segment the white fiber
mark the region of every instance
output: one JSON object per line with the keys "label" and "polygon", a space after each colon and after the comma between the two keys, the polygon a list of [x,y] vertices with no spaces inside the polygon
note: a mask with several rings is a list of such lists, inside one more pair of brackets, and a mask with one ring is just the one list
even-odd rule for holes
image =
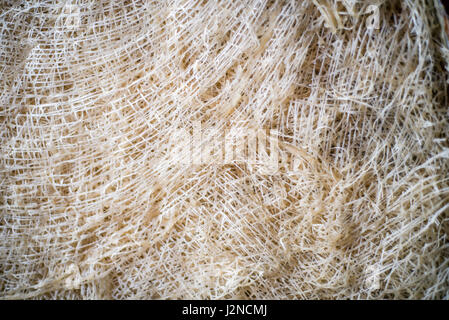
{"label": "white fiber", "polygon": [[[338,0],[244,1],[99,1],[0,1],[0,299],[449,299],[449,111],[448,106],[449,50],[443,10],[439,1],[376,1]],[[233,141],[246,132],[272,132],[264,158],[280,166],[258,170],[257,164],[244,158],[237,147],[236,158],[229,157]],[[212,156],[187,152],[199,145],[210,148]]]}

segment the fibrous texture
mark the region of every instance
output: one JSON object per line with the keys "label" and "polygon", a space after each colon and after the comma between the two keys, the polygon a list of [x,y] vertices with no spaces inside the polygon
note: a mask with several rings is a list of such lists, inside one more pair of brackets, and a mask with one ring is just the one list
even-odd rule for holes
{"label": "fibrous texture", "polygon": [[[173,299],[177,298],[216,299],[422,298],[427,299],[449,298],[449,210],[448,71],[449,51],[441,8],[437,1],[267,1],[263,0],[241,1],[0,1],[0,297],[35,299]],[[269,139],[279,155],[279,168],[275,173],[256,170],[244,159],[186,164],[184,152],[175,152],[178,147],[196,147],[173,133],[191,133],[198,122],[204,137],[220,135],[236,127],[245,130],[276,130],[278,136]]]}

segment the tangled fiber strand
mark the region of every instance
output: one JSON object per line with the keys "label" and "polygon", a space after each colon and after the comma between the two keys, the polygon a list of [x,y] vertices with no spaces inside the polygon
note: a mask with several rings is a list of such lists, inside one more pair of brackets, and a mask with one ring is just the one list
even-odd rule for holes
{"label": "tangled fiber strand", "polygon": [[[438,1],[378,1],[379,30],[367,30],[367,1],[78,1],[4,1],[0,1],[0,298],[5,299],[164,299],[187,298],[300,299],[449,298],[449,205],[448,76],[449,48]],[[278,152],[288,165],[298,158],[294,172],[282,169],[276,174],[263,174],[241,160],[222,165],[204,163],[185,167],[178,165],[183,155],[171,156],[180,142],[172,137],[178,128],[187,128],[198,120],[204,129],[271,128],[278,130]]]}

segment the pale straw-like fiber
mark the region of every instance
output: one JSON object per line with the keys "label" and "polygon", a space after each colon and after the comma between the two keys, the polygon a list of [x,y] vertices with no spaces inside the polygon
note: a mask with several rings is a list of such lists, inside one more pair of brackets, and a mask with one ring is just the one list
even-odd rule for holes
{"label": "pale straw-like fiber", "polygon": [[[449,51],[441,5],[436,1],[299,1],[136,1],[0,1],[0,299],[166,299],[185,298],[300,299],[449,298],[449,146],[448,71]],[[183,127],[189,134],[193,123],[201,123],[203,132],[225,132],[230,128],[278,130],[279,172],[269,174],[256,170],[242,159],[225,163],[182,164],[186,154],[172,151],[186,142],[173,134]],[[371,27],[377,12],[379,29]]]}

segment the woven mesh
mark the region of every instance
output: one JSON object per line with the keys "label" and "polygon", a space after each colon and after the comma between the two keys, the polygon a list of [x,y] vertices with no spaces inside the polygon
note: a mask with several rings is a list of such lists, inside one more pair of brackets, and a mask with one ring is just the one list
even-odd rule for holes
{"label": "woven mesh", "polygon": [[[177,298],[212,299],[425,298],[449,298],[449,210],[448,71],[449,51],[438,1],[182,1],[0,1],[0,6],[0,297],[4,299],[173,299]],[[245,161],[180,165],[185,154],[172,151],[189,143],[174,135],[180,128],[191,134],[193,122],[213,136],[237,126],[245,130],[257,128],[276,130],[279,159],[291,167],[295,160],[295,171],[282,169],[274,175],[252,169]],[[379,9],[379,29],[370,28],[369,4]]]}

